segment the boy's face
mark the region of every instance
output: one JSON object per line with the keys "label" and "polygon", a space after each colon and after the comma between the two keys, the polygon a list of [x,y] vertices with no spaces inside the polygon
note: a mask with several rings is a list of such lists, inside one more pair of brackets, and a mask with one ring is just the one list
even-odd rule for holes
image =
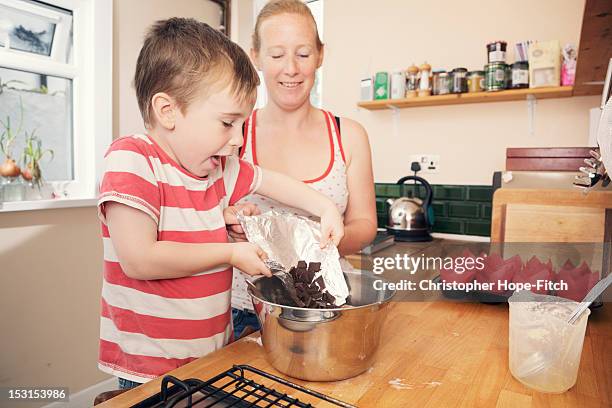
{"label": "boy's face", "polygon": [[234,154],[243,142],[242,125],[252,110],[253,104],[246,102],[239,102],[231,93],[229,87],[220,91],[214,91],[208,95],[196,97],[189,105],[183,114],[178,110],[175,121],[174,133],[168,139],[168,143],[180,165],[189,172],[199,177],[205,177],[220,164],[220,157]]}

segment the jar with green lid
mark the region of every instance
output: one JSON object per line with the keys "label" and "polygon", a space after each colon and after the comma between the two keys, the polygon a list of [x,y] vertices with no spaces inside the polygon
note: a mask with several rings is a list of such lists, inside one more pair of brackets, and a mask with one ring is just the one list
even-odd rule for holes
{"label": "jar with green lid", "polygon": [[496,62],[485,65],[485,90],[489,92],[492,91],[499,91],[505,89],[506,79],[506,68],[507,64],[500,62]]}
{"label": "jar with green lid", "polygon": [[469,72],[468,77],[468,93],[480,92],[484,91],[485,85],[484,81],[485,75],[484,71],[477,70],[479,71],[473,71]]}
{"label": "jar with green lid", "polygon": [[524,88],[529,88],[529,65],[527,61],[518,61],[513,63],[511,67],[511,86],[513,89]]}

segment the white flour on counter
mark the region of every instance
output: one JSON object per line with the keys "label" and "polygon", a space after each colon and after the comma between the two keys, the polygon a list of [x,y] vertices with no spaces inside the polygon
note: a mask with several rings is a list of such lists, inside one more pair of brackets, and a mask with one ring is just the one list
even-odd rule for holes
{"label": "white flour on counter", "polygon": [[396,378],[387,382],[394,388],[399,390],[414,389],[423,389],[436,387],[442,384],[441,382],[433,381],[419,384],[405,383],[405,379]]}
{"label": "white flour on counter", "polygon": [[261,336],[257,337],[253,337],[249,336],[248,337],[244,337],[242,340],[246,342],[254,342],[258,344],[259,346],[263,346],[261,338]]}

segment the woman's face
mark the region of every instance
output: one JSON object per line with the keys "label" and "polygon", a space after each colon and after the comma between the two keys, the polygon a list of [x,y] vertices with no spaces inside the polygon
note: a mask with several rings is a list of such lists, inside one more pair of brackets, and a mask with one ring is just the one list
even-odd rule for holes
{"label": "woman's face", "polygon": [[252,50],[252,57],[258,69],[262,71],[268,94],[269,99],[284,109],[290,110],[298,108],[309,100],[310,93],[315,81],[315,73],[322,63],[323,52],[318,50],[316,44],[315,30],[312,22],[309,18],[296,14],[283,14],[267,18],[260,26],[261,47],[259,51]]}

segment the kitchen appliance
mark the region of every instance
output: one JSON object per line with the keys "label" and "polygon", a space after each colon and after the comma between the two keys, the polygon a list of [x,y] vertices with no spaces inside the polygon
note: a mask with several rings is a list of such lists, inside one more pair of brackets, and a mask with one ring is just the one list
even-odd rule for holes
{"label": "kitchen appliance", "polygon": [[601,115],[597,127],[597,142],[599,149],[594,149],[591,153],[591,158],[583,161],[587,165],[579,168],[583,175],[576,176],[574,185],[587,191],[591,189],[600,182],[604,188],[609,186],[612,172],[612,57],[609,62],[601,100]]}
{"label": "kitchen appliance", "polygon": [[387,283],[383,278],[370,272],[362,271],[361,273],[343,272],[350,290],[346,305],[340,308],[324,309],[310,309],[282,305],[278,290],[279,281],[275,279],[259,278],[252,281],[259,291],[257,295],[251,286],[247,289],[262,328],[261,337],[266,358],[271,365],[279,371],[289,376],[309,381],[333,381],[347,379],[363,373],[373,365],[380,340],[381,330],[388,312],[389,302],[396,292],[381,284]]}
{"label": "kitchen appliance", "polygon": [[433,197],[431,185],[423,178],[416,176],[406,176],[399,179],[397,184],[402,185],[405,181],[412,180],[419,182],[425,188],[426,196],[424,200],[417,198],[403,197],[386,200],[389,206],[388,213],[387,231],[395,236],[396,241],[418,242],[423,241],[431,241],[431,223],[429,213]]}
{"label": "kitchen appliance", "polygon": [[182,380],[168,374],[161,381],[161,392],[152,396],[133,406],[133,408],[174,407],[238,407],[311,407],[320,405],[353,408],[355,406],[291,382],[248,365],[234,365],[233,367],[206,381],[194,378]]}

